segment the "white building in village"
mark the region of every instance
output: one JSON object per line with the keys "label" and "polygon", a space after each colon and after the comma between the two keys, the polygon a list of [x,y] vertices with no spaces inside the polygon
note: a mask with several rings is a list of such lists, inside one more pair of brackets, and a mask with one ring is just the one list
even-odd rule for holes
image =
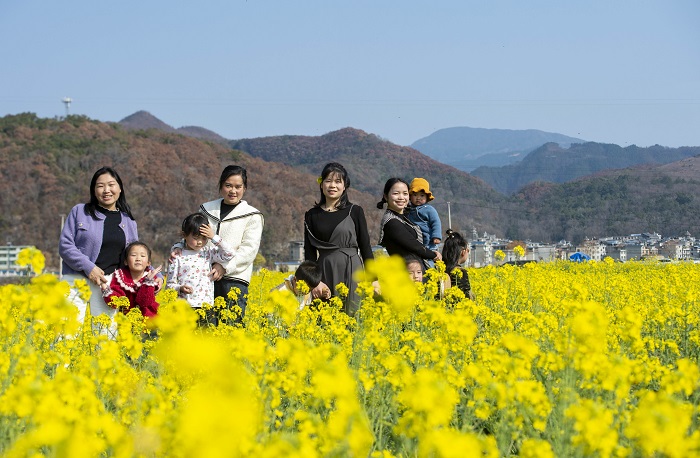
{"label": "white building in village", "polygon": [[627,253],[626,244],[619,240],[602,240],[605,250],[605,256],[613,259],[617,261],[623,262],[627,261]]}
{"label": "white building in village", "polygon": [[599,240],[595,239],[590,239],[586,238],[577,248],[577,252],[578,251],[587,255],[593,260],[600,261],[605,257],[605,246]]}
{"label": "white building in village", "polygon": [[678,238],[674,238],[660,243],[658,249],[658,253],[670,259],[677,260],[686,260],[692,258],[692,251],[693,246],[690,240]]}
{"label": "white building in village", "polygon": [[26,266],[20,266],[16,264],[18,253],[25,248],[33,248],[33,246],[25,245],[16,245],[8,244],[0,247],[0,276],[10,276],[27,275],[28,270]]}

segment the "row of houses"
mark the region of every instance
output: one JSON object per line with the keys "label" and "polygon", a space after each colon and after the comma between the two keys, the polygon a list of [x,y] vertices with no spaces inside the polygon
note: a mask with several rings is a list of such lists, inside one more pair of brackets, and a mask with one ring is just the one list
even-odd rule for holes
{"label": "row of houses", "polygon": [[[485,234],[480,238],[473,233],[471,242],[472,248],[470,264],[477,267],[504,262],[519,261],[551,261],[559,259],[565,260],[570,258],[576,252],[585,254],[592,260],[600,261],[607,257],[622,262],[652,258],[663,260],[700,260],[700,242],[688,233],[681,237],[664,237],[656,233],[644,233],[621,236],[586,239],[578,245],[563,240],[555,244],[545,244],[526,241],[525,252],[523,256],[518,257],[514,251],[513,242],[509,240],[500,239],[492,235]],[[494,253],[498,250],[504,251],[505,259],[501,261],[494,258]]]}
{"label": "row of houses", "polygon": [[580,248],[593,259],[599,260],[608,257],[623,262],[636,259],[655,258],[673,260],[700,260],[700,240],[697,240],[688,233],[681,237],[664,237],[656,233],[643,233],[620,237],[606,237],[599,239],[584,240]]}
{"label": "row of houses", "polygon": [[[700,260],[700,240],[694,238],[688,233],[681,237],[664,237],[656,233],[645,233],[587,239],[577,245],[564,240],[557,243],[540,243],[528,241],[518,243],[486,233],[479,236],[474,228],[469,242],[471,247],[468,265],[476,267],[509,263],[534,261],[541,262],[570,259],[571,255],[577,252],[585,254],[593,260],[600,261],[607,257],[622,262],[652,258],[663,260]],[[290,241],[289,261],[275,262],[276,270],[293,271],[304,260],[303,241]],[[524,255],[518,256],[514,248],[523,245]],[[383,251],[382,246],[374,246],[373,251]],[[501,260],[496,254],[500,250],[504,256]]]}

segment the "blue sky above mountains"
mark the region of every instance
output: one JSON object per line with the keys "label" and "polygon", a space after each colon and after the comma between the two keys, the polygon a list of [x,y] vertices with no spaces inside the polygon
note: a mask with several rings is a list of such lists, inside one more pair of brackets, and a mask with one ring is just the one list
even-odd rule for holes
{"label": "blue sky above mountains", "polygon": [[71,113],[112,122],[144,109],[173,126],[199,125],[232,139],[285,134],[317,135],[351,125],[405,146],[441,128],[460,126],[511,129],[538,129],[601,142],[645,146],[658,143],[667,146],[700,145],[700,30],[697,26],[700,3],[693,1],[590,2],[508,1],[375,1],[333,2],[314,0],[301,2],[221,0],[184,5],[163,1],[92,2],[85,0],[23,2],[12,0],[0,4],[0,51],[0,115],[32,111],[43,117],[64,115],[63,96],[72,97]]}

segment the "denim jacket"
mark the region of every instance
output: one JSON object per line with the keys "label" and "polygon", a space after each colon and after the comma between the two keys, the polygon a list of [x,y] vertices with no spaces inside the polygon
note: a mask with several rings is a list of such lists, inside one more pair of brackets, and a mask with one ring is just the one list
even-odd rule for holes
{"label": "denim jacket", "polygon": [[410,221],[419,226],[423,235],[423,243],[429,250],[437,250],[437,245],[431,243],[434,238],[442,239],[442,231],[440,219],[438,214],[434,207],[433,207],[427,203],[419,206],[410,205],[407,209],[407,215]]}

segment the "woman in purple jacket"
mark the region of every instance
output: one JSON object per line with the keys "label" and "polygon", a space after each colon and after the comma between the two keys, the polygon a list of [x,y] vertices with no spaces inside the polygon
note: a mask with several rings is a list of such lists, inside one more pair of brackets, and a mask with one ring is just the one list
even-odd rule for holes
{"label": "woman in purple jacket", "polygon": [[[116,171],[109,167],[102,167],[93,174],[90,186],[90,201],[73,207],[65,222],[59,241],[59,253],[62,259],[62,277],[72,286],[70,298],[78,308],[80,322],[84,318],[87,305],[79,296],[73,286],[75,279],[87,279],[91,289],[90,305],[91,315],[96,316],[104,313],[113,318],[116,311],[106,305],[102,297],[101,288],[109,284],[112,274],[121,264],[123,251],[128,244],[138,240],[137,226],[125,197],[122,181]],[[115,328],[111,325],[108,331],[113,332]]]}

